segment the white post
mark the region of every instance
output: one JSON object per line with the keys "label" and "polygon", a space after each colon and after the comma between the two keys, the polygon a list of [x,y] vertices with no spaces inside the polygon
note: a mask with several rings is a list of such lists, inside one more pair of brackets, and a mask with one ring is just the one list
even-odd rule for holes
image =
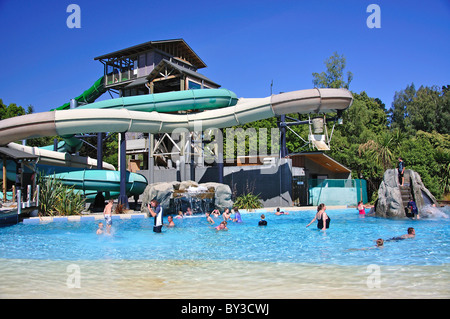
{"label": "white post", "polygon": [[21,189],[17,190],[17,210],[18,214],[21,214],[22,205],[21,190],[19,190]]}
{"label": "white post", "polygon": [[40,184],[36,185],[36,201],[35,199],[36,203],[37,208],[39,205],[39,197],[40,189],[40,185],[38,185]]}
{"label": "white post", "polygon": [[31,197],[31,185],[27,185],[27,202],[26,207],[30,207]]}

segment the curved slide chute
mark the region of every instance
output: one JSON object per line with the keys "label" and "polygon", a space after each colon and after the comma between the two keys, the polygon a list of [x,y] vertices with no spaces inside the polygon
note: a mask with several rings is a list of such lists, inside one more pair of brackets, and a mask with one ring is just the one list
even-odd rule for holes
{"label": "curved slide chute", "polygon": [[[239,99],[235,105],[202,111],[202,112],[182,114],[176,113],[166,113],[154,111],[154,100],[148,95],[144,95],[108,100],[109,108],[94,107],[104,105],[104,101],[91,104],[82,108],[25,115],[0,121],[0,145],[5,145],[11,142],[23,139],[55,135],[66,135],[84,133],[118,132],[170,133],[177,129],[183,128],[194,131],[194,125],[201,123],[203,128],[223,128],[290,113],[314,113],[333,112],[347,109],[351,104],[353,99],[351,93],[344,89],[311,89],[289,92],[270,96],[265,98]],[[212,95],[215,91],[224,89],[208,89],[199,91],[208,91]],[[146,108],[151,111],[136,111],[131,109],[138,107],[142,109]],[[189,103],[194,103],[193,98],[189,98]]]}
{"label": "curved slide chute", "polygon": [[[99,97],[107,91],[105,87],[104,86],[104,76],[102,76],[89,88],[86,90],[80,95],[74,98],[77,102],[86,103],[86,104],[95,102]],[[56,110],[66,110],[70,108],[70,102],[68,102],[55,109]]]}
{"label": "curved slide chute", "polygon": [[[96,195],[99,192],[104,192],[107,194],[113,194],[118,195],[120,187],[120,172],[104,170],[79,170],[77,171],[66,172],[53,175],[52,176],[48,175],[49,178],[54,176],[58,179],[65,185],[74,187],[74,189],[82,191],[83,195],[91,197]],[[126,192],[127,196],[139,195],[143,193],[148,183],[146,178],[142,175],[128,172],[126,174]]]}

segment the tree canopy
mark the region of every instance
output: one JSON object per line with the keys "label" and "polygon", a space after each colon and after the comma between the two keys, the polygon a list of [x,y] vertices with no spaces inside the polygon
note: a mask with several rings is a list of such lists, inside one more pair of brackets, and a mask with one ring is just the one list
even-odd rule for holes
{"label": "tree canopy", "polygon": [[[335,126],[331,143],[331,149],[325,153],[352,170],[353,178],[363,178],[367,180],[369,198],[374,201],[385,170],[396,167],[398,157],[402,157],[408,168],[416,171],[420,174],[425,185],[437,198],[443,198],[450,190],[450,116],[450,85],[441,88],[422,86],[417,90],[413,82],[402,90],[396,92],[389,109],[379,98],[370,97],[365,91],[352,93],[354,100],[352,106],[343,112],[342,116],[344,124]],[[349,88],[354,75],[349,70],[344,81],[346,58],[336,52],[325,61],[326,72],[312,73],[314,86],[322,88]],[[289,153],[303,151],[305,143],[300,137],[307,139],[308,129],[307,125],[290,127],[286,134],[286,143]],[[267,128],[268,132],[277,126],[277,121],[273,118],[245,124],[238,127],[247,128]],[[308,118],[308,115],[289,114],[289,116],[303,120]]]}

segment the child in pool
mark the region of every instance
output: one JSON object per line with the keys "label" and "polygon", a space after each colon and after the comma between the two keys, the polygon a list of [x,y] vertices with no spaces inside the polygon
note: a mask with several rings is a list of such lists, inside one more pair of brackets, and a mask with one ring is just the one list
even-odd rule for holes
{"label": "child in pool", "polygon": [[211,217],[209,212],[207,212],[205,213],[207,221],[211,224],[214,224],[214,221]]}
{"label": "child in pool", "polygon": [[234,222],[236,222],[241,223],[242,221],[241,215],[237,208],[232,209],[235,211],[235,216],[234,216],[235,218],[231,220]]}
{"label": "child in pool", "polygon": [[99,235],[103,234],[103,224],[101,221],[98,225],[98,230],[97,228],[96,234]]}
{"label": "child in pool", "polygon": [[357,209],[360,215],[365,215],[365,208],[367,208],[363,205],[363,201],[360,201],[358,204]]}
{"label": "child in pool", "polygon": [[223,230],[228,230],[227,226],[227,222],[226,221],[223,221],[219,224],[220,225],[214,228],[218,231]]}

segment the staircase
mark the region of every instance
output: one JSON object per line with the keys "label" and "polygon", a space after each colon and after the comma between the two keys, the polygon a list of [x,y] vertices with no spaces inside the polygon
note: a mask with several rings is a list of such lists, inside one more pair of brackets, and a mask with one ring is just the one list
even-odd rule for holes
{"label": "staircase", "polygon": [[401,195],[404,211],[405,209],[405,215],[408,217],[412,217],[408,212],[407,207],[409,200],[412,195],[410,184],[411,179],[410,178],[409,174],[410,173],[405,170],[404,177],[404,181],[403,186],[400,186],[400,180],[399,183],[399,187]]}

